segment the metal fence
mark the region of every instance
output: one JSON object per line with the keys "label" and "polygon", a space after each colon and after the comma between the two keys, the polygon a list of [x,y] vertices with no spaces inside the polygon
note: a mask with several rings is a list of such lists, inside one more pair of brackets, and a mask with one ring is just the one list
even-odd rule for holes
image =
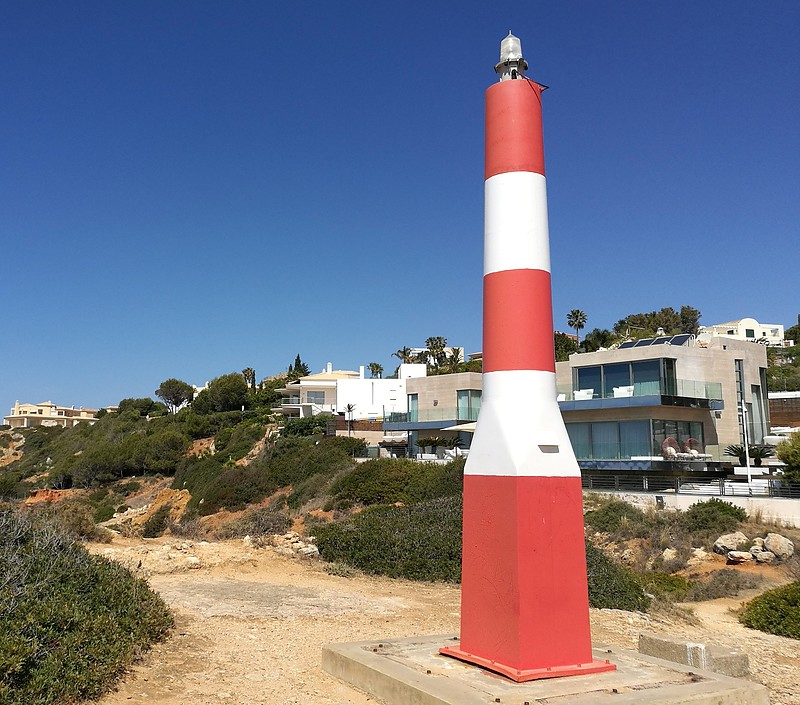
{"label": "metal fence", "polygon": [[758,496],[800,499],[800,484],[786,482],[778,478],[762,479],[754,479],[750,482],[731,480],[724,478],[706,478],[650,475],[630,473],[626,474],[582,474],[582,487],[589,490],[627,492],[670,493],[715,496]]}

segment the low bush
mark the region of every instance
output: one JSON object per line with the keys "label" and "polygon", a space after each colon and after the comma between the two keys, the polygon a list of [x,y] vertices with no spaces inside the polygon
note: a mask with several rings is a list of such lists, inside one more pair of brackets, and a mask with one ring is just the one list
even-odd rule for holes
{"label": "low bush", "polygon": [[456,582],[460,581],[461,543],[461,498],[446,498],[406,507],[377,507],[368,509],[343,522],[315,527],[317,544],[323,557],[328,561],[348,564],[366,573],[418,580]]}
{"label": "low bush", "polygon": [[638,535],[645,519],[645,515],[642,510],[626,502],[616,499],[611,499],[597,509],[587,512],[584,517],[584,521],[593,531],[610,533],[622,530],[631,535]]}
{"label": "low bush", "polygon": [[748,602],[739,614],[739,621],[745,626],[765,632],[781,636],[800,639],[800,582],[795,582],[788,585],[768,591]]}
{"label": "low bush", "polygon": [[[461,574],[461,543],[462,509],[461,496],[437,499],[409,506],[392,506],[372,507],[342,522],[319,526],[314,529],[321,555],[327,561],[349,565],[367,573],[418,580],[459,582]],[[634,574],[616,564],[598,549],[586,544],[590,604],[595,607],[637,610],[645,609],[649,602]]]}
{"label": "low bush", "polygon": [[364,505],[385,504],[401,502],[410,504],[445,497],[452,497],[460,494],[463,487],[463,458],[444,464],[419,463],[405,459],[382,458],[365,462],[339,478],[332,486],[330,490],[335,502],[347,501]]}
{"label": "low bush", "polygon": [[146,520],[142,526],[142,536],[145,538],[155,538],[163,535],[166,528],[171,508],[169,504],[165,504],[160,507]]}
{"label": "low bush", "polygon": [[684,601],[700,601],[711,600],[724,597],[736,597],[741,591],[757,587],[763,580],[761,576],[747,574],[733,569],[723,569],[709,574],[704,580],[694,581],[684,596]]}
{"label": "low bush", "polygon": [[683,601],[687,594],[693,586],[694,582],[682,576],[670,574],[666,572],[650,572],[644,574],[639,577],[639,581],[646,592],[652,594],[658,598],[664,598],[678,602]]}
{"label": "low bush", "polygon": [[333,420],[334,417],[330,414],[320,414],[315,416],[305,417],[287,420],[283,430],[283,434],[288,437],[295,436],[312,436],[324,434],[326,432],[328,422]]}
{"label": "low bush", "polygon": [[26,517],[10,511],[0,511],[0,641],[0,701],[5,705],[46,705],[96,698],[111,688],[126,667],[154,642],[163,639],[173,622],[168,608],[143,580],[136,578],[120,565],[90,554],[41,513]]}
{"label": "low bush", "polygon": [[714,539],[721,534],[735,530],[746,520],[747,514],[745,510],[730,503],[713,498],[707,501],[694,504],[680,515],[679,522],[682,528],[686,531],[693,534],[702,534],[708,536],[715,535]]}
{"label": "low bush", "polygon": [[287,512],[281,510],[261,508],[247,512],[245,515],[234,521],[223,525],[216,533],[217,538],[222,539],[237,538],[248,536],[254,537],[285,533],[292,524]]}
{"label": "low bush", "polygon": [[649,604],[650,600],[644,593],[642,586],[633,572],[615,563],[599,549],[586,542],[586,553],[589,599],[590,607],[618,609],[630,611],[645,610]]}
{"label": "low bush", "polygon": [[93,513],[93,521],[96,523],[101,523],[110,519],[113,517],[115,511],[114,506],[106,502],[102,502],[94,506]]}
{"label": "low bush", "polygon": [[76,539],[90,541],[104,541],[109,533],[95,524],[93,507],[84,501],[72,499],[39,506],[34,505],[30,513],[36,520],[46,522],[56,526],[63,532]]}
{"label": "low bush", "polygon": [[6,499],[11,500],[19,498],[23,493],[23,488],[20,482],[20,476],[15,473],[4,473],[0,475],[0,499]]}

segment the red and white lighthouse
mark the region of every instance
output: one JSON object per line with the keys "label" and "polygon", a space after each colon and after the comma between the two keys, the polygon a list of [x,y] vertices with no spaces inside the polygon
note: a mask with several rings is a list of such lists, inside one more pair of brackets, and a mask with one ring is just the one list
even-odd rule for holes
{"label": "red and white lighthouse", "polygon": [[442,648],[441,652],[501,673],[517,681],[614,670],[613,663],[593,660],[590,634],[580,472],[557,403],[552,315],[549,240],[542,130],[541,95],[545,87],[525,77],[526,65],[518,38],[510,34],[501,43],[500,61],[495,68],[501,79],[486,91],[485,160],[485,222],[482,405],[465,469],[464,498],[461,627],[460,645]]}

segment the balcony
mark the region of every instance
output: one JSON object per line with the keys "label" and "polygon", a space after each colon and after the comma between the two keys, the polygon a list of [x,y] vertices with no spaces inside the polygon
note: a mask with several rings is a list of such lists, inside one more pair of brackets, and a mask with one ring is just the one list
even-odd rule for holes
{"label": "balcony", "polygon": [[421,409],[417,411],[401,412],[392,412],[384,414],[384,423],[400,423],[404,424],[413,423],[421,423],[428,424],[438,422],[443,422],[452,423],[457,421],[468,422],[477,420],[478,413],[478,409],[459,409],[455,407],[440,407],[438,406],[427,409]]}
{"label": "balcony", "polygon": [[609,408],[629,406],[651,406],[656,405],[696,407],[714,409],[723,409],[722,385],[718,383],[683,379],[674,379],[636,383],[632,385],[616,386],[608,385],[604,391],[600,389],[558,389],[558,400],[564,409],[591,408]]}

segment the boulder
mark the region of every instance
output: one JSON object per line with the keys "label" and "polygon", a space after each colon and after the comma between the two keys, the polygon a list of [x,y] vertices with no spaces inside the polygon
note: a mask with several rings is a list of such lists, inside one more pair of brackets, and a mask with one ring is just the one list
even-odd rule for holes
{"label": "boulder", "polygon": [[794,552],[794,545],[790,540],[776,533],[768,533],[764,542],[764,547],[768,551],[773,553],[779,560],[784,561],[790,559]]}
{"label": "boulder", "polygon": [[738,564],[755,560],[754,559],[754,555],[748,551],[729,551],[727,555],[727,560],[728,564]]}
{"label": "boulder", "polygon": [[761,550],[753,555],[756,561],[756,562],[768,564],[776,562],[777,558],[775,554],[769,551]]}
{"label": "boulder", "polygon": [[662,561],[666,562],[675,560],[678,556],[678,551],[673,548],[665,548],[662,553]]}
{"label": "boulder", "polygon": [[747,536],[741,532],[737,531],[732,533],[726,534],[719,537],[715,542],[713,546],[713,552],[724,555],[731,551],[736,551],[739,547],[748,542]]}
{"label": "boulder", "polygon": [[708,560],[709,560],[709,553],[701,548],[692,548],[690,557],[687,562],[687,565],[691,566],[695,566]]}

